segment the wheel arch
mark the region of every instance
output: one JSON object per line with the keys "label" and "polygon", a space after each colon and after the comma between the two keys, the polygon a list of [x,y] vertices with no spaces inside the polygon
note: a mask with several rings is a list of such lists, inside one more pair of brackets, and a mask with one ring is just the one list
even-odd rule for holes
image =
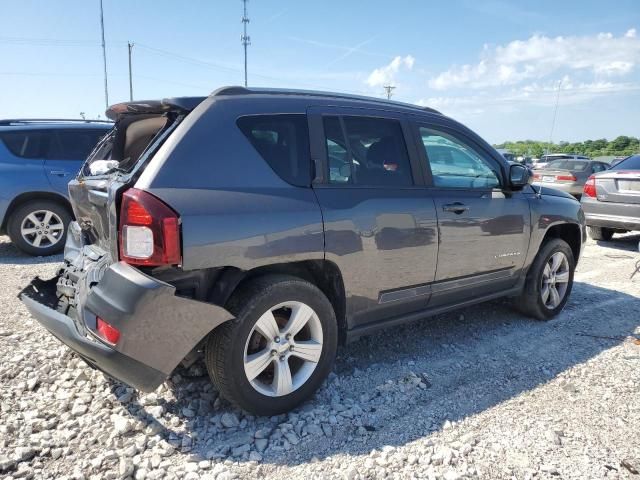
{"label": "wheel arch", "polygon": [[259,277],[275,274],[286,275],[302,279],[315,285],[324,293],[332,305],[338,325],[339,341],[344,344],[347,329],[346,318],[346,297],[342,275],[337,265],[329,260],[309,260],[305,261],[267,265],[244,271],[234,267],[224,267],[213,281],[208,297],[209,301],[217,305],[225,306],[229,300],[232,294],[245,287],[248,283]]}
{"label": "wheel arch", "polygon": [[33,191],[21,193],[12,199],[5,213],[2,223],[0,227],[0,231],[6,232],[9,220],[15,211],[21,206],[28,202],[42,200],[55,202],[68,210],[72,218],[74,218],[72,207],[68,199],[61,194],[49,191]]}
{"label": "wheel arch", "polygon": [[556,238],[564,240],[571,248],[574,258],[575,263],[577,264],[581,251],[582,243],[582,230],[580,225],[573,223],[560,223],[551,226],[547,229],[540,245],[540,248],[551,239]]}

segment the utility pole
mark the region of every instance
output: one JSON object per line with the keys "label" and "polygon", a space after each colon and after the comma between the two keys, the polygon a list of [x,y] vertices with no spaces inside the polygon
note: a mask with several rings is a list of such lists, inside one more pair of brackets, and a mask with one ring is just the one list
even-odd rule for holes
{"label": "utility pole", "polygon": [[391,99],[392,95],[392,91],[397,87],[390,85],[386,85],[382,87],[386,90],[387,98],[387,99]]}
{"label": "utility pole", "polygon": [[109,106],[108,91],[107,68],[106,50],[105,41],[104,25],[103,6],[103,0],[100,0],[100,19],[102,42],[103,61],[104,73],[104,82],[105,104],[107,109]]}
{"label": "utility pole", "polygon": [[247,34],[247,26],[250,21],[247,14],[247,0],[243,0],[243,15],[242,19],[243,27],[243,34],[241,37],[241,42],[244,48],[244,85],[246,88],[248,84],[247,79],[247,48],[251,43],[250,38]]}
{"label": "utility pole", "polygon": [[133,101],[133,95],[132,76],[132,50],[134,46],[134,44],[130,42],[128,42],[128,56],[129,78],[130,100],[131,101]]}
{"label": "utility pole", "polygon": [[550,152],[549,150],[551,147],[553,135],[556,119],[559,102],[560,93],[560,89],[562,82],[562,78],[558,83],[556,100],[553,117],[550,135],[549,145],[547,150],[547,154],[551,153]]}

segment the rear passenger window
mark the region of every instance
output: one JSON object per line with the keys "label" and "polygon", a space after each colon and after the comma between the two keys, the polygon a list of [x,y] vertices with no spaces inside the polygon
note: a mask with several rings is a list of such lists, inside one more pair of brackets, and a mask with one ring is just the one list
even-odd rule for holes
{"label": "rear passenger window", "polygon": [[333,184],[348,184],[368,186],[411,186],[413,182],[407,150],[401,126],[397,120],[366,117],[348,116],[341,117],[329,116],[323,118],[329,172],[329,182]]}
{"label": "rear passenger window", "polygon": [[96,145],[101,137],[107,132],[105,131],[81,130],[75,131],[56,131],[49,134],[49,140],[46,152],[46,159],[65,160],[76,160],[80,161],[85,160],[88,155]]}
{"label": "rear passenger window", "polygon": [[309,186],[311,181],[311,163],[309,149],[308,127],[306,115],[296,114],[283,114],[279,115],[266,115],[246,116],[238,119],[237,125],[261,156],[281,178],[291,184],[299,186]]}
{"label": "rear passenger window", "polygon": [[25,131],[21,132],[5,132],[0,134],[0,138],[11,153],[17,157],[33,159],[42,157],[42,133],[37,131]]}

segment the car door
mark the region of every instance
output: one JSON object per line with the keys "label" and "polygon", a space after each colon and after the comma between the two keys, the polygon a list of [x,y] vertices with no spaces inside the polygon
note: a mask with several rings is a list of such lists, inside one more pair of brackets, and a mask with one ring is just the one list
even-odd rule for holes
{"label": "car door", "polygon": [[365,328],[386,319],[391,320],[426,307],[435,275],[437,256],[437,219],[433,201],[425,197],[419,161],[414,143],[407,141],[411,134],[405,117],[401,114],[357,108],[315,107],[308,110],[312,140],[312,156],[316,166],[316,180],[313,185],[323,214],[326,259],[336,264],[342,273],[346,296],[347,319],[351,328]]}
{"label": "car door", "polygon": [[104,130],[96,130],[83,128],[74,130],[54,129],[50,130],[46,136],[47,142],[44,167],[46,174],[53,189],[63,195],[68,195],[67,186],[70,180],[75,177],[85,159],[104,134]]}
{"label": "car door", "polygon": [[42,141],[43,135],[41,131],[28,128],[22,129],[12,128],[0,131],[0,221],[2,221],[6,210],[14,199],[19,195],[27,192],[49,190],[48,182],[43,169],[44,163],[42,149]]}
{"label": "car door", "polygon": [[422,121],[415,124],[414,129],[427,172],[428,187],[435,204],[438,219],[439,251],[430,307],[457,303],[503,291],[515,285],[526,256],[530,235],[530,216],[528,200],[519,192],[513,192],[505,188],[505,170],[498,159],[493,156],[489,146],[485,147],[465,132],[445,123]]}

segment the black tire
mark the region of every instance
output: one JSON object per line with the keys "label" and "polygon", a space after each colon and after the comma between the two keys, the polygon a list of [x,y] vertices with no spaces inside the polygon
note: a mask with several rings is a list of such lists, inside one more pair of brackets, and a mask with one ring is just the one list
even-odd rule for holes
{"label": "black tire", "polygon": [[596,241],[601,240],[608,241],[612,239],[615,230],[609,228],[590,226],[588,226],[588,233],[589,237]]}
{"label": "black tire", "polygon": [[[287,412],[309,398],[320,386],[331,370],[335,359],[338,335],[337,323],[332,305],[322,291],[312,284],[299,278],[281,275],[267,275],[253,280],[232,296],[227,305],[227,309],[237,317],[233,320],[228,322],[219,327],[210,334],[205,349],[205,362],[212,381],[224,398],[245,410],[256,415],[271,416]],[[314,310],[322,326],[322,352],[311,376],[298,388],[288,394],[280,396],[269,396],[261,393],[252,386],[244,371],[244,355],[246,346],[254,326],[263,313],[275,306],[290,301],[302,302]]]}
{"label": "black tire", "polygon": [[[556,238],[543,243],[533,263],[528,271],[523,292],[515,301],[515,305],[520,311],[526,315],[536,319],[545,321],[552,318],[562,311],[571,293],[573,282],[575,267],[575,262],[572,250],[564,240]],[[555,252],[562,252],[567,258],[569,270],[569,278],[567,288],[564,296],[558,306],[552,309],[547,307],[542,300],[542,295],[543,273],[545,266]]]}
{"label": "black tire", "polygon": [[[18,249],[28,254],[36,256],[45,256],[55,254],[63,250],[65,244],[68,226],[72,218],[68,209],[61,204],[53,201],[45,200],[33,200],[20,205],[11,215],[8,221],[7,228],[7,232],[13,243]],[[61,220],[63,227],[62,232],[55,243],[46,240],[42,247],[35,246],[27,241],[23,236],[21,232],[21,227],[25,219],[31,214],[39,211],[46,211],[53,212]]]}

